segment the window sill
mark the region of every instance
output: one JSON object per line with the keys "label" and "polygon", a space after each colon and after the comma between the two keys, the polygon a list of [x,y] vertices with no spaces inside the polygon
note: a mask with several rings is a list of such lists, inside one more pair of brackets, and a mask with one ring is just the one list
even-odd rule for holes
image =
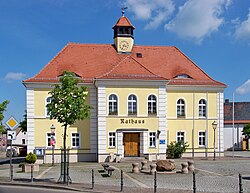
{"label": "window sill", "polygon": [[149,149],[156,149],[156,146],[151,146],[153,147],[149,147]]}
{"label": "window sill", "polygon": [[157,116],[156,112],[155,114],[148,114],[148,117],[157,117]]}
{"label": "window sill", "polygon": [[116,147],[109,147],[109,149],[116,149]]}
{"label": "window sill", "polygon": [[178,119],[185,119],[187,117],[183,116],[177,116]]}
{"label": "window sill", "polygon": [[71,147],[71,149],[80,149],[80,145],[79,147]]}

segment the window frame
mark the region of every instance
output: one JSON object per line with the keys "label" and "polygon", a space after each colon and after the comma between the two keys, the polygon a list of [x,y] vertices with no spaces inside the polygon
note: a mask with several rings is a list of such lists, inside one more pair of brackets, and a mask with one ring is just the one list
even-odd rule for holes
{"label": "window frame", "polygon": [[[198,103],[198,112],[199,118],[206,118],[207,116],[207,101],[204,99],[200,99]],[[204,102],[206,103],[201,103],[201,101]]]}
{"label": "window frame", "polygon": [[[71,140],[70,138],[71,142],[71,148],[76,149],[81,147],[81,136],[80,132],[71,132]],[[76,139],[79,138],[79,142],[78,140],[79,145],[77,146],[78,145],[73,146],[73,139]],[[78,134],[78,137],[74,136],[73,138],[73,134]]]}
{"label": "window frame", "polygon": [[[176,103],[176,112],[177,118],[185,118],[186,116],[186,103],[184,99],[183,98],[179,98]],[[178,103],[179,101],[183,101],[183,103]],[[179,107],[180,110],[178,110]],[[180,112],[180,113],[177,112],[181,111]]]}
{"label": "window frame", "polygon": [[[206,131],[202,130],[198,131],[198,144],[199,148],[205,148],[206,146]],[[203,141],[204,145],[200,145],[200,139],[203,138]],[[200,133],[204,133],[204,135],[200,135]]]}
{"label": "window frame", "polygon": [[[109,95],[108,98],[108,115],[118,115],[118,96],[115,94],[113,93]],[[116,112],[114,111],[115,112],[110,112],[110,101],[112,103],[111,106],[112,104],[111,108],[114,109],[115,109],[115,102],[116,104]],[[116,98],[116,102],[114,99],[110,99],[111,96],[115,96]]]}
{"label": "window frame", "polygon": [[[129,94],[127,98],[127,114],[130,115],[137,115],[138,113],[138,97],[134,94]],[[132,111],[134,106],[135,106],[135,112],[130,112],[129,105],[130,107],[129,103],[131,103]],[[134,96],[136,98],[134,99],[129,99],[130,96]],[[132,104],[136,103],[135,104],[135,105]]]}
{"label": "window frame", "polygon": [[185,135],[186,137],[185,132],[186,131],[180,130],[178,131],[176,131],[176,142],[182,141],[183,140],[179,140],[177,139],[181,136],[177,134],[179,133],[183,133],[183,137],[182,135],[184,144],[186,141],[185,142],[186,138]]}
{"label": "window frame", "polygon": [[[116,132],[109,132],[108,135],[108,147],[111,148],[116,148]],[[111,135],[112,134],[114,135]]]}
{"label": "window frame", "polygon": [[[47,135],[51,134],[49,135],[53,134],[51,132],[47,132],[46,135],[46,147],[47,149],[52,148],[52,145],[50,145],[50,141],[51,137]],[[56,141],[56,133],[54,133],[54,137]]]}
{"label": "window frame", "polygon": [[[47,118],[51,117],[48,115],[48,110],[46,106],[47,106],[47,104],[51,103],[52,98],[53,97],[49,96],[45,98],[45,117]],[[50,102],[48,102],[48,99],[50,99]]]}
{"label": "window frame", "polygon": [[[147,101],[147,111],[148,115],[157,115],[157,108],[158,110],[157,105],[157,96],[154,94],[150,94],[149,96],[148,94]],[[148,98],[152,96],[156,98],[154,99],[150,99]],[[154,102],[155,104],[155,110],[154,107]],[[151,108],[149,107],[150,105],[151,107]],[[149,109],[150,108],[150,112]]]}
{"label": "window frame", "polygon": [[[157,136],[156,132],[149,132],[149,148],[156,148],[156,143],[157,139],[155,138],[157,137],[156,134]],[[151,135],[152,134],[154,135]]]}

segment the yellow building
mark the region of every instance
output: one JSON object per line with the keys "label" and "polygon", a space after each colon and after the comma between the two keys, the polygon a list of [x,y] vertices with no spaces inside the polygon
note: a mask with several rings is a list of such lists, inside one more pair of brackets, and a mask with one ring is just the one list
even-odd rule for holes
{"label": "yellow building", "polygon": [[[184,156],[211,156],[214,152],[214,138],[215,142],[216,154],[223,156],[223,92],[226,85],[216,81],[211,78],[177,48],[172,46],[143,46],[134,44],[134,28],[126,16],[122,15],[113,27],[114,33],[114,44],[89,44],[69,43],[35,76],[23,82],[26,88],[28,140],[28,152],[45,153],[44,162],[51,162],[51,156],[51,133],[50,128],[52,124],[56,127],[55,137],[56,141],[55,151],[56,155],[55,161],[60,162],[59,150],[62,144],[63,127],[55,120],[50,120],[47,114],[46,105],[51,99],[48,93],[58,81],[64,70],[74,72],[76,76],[83,80],[82,84],[88,86],[89,90],[87,102],[94,107],[91,111],[90,119],[79,121],[69,127],[67,134],[67,145],[70,149],[70,161],[117,161],[122,158],[131,156],[144,157],[150,160],[161,159],[166,159],[166,153],[167,145],[172,141],[182,140],[189,143],[189,148]],[[215,121],[218,125],[215,134],[211,124]]]}

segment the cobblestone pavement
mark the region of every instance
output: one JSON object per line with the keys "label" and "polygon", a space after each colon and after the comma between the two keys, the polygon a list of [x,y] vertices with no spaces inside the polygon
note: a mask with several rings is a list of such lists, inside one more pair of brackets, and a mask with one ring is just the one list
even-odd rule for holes
{"label": "cobblestone pavement", "polygon": [[[122,169],[124,173],[124,192],[153,192],[154,182],[154,177],[155,176],[143,173],[135,174],[131,172],[132,168],[131,163],[109,163],[116,168],[111,177],[107,177],[107,173],[103,171],[103,167],[97,163],[82,162],[78,163],[74,163],[70,164],[70,176],[73,183],[66,187],[91,192],[119,192],[121,180],[120,179]],[[211,160],[195,159],[195,167],[197,192],[210,192],[214,193],[219,192],[233,192],[231,193],[239,192],[238,179],[239,173],[242,174],[243,180],[242,179],[243,192],[250,192],[250,158],[246,157],[235,157],[224,157],[215,161]],[[193,174],[170,173],[166,174],[159,173],[157,176],[157,192],[182,193],[191,193],[193,189]],[[48,164],[40,165],[40,171],[34,173],[34,184],[43,186],[44,185],[59,186],[61,185],[56,183],[60,174],[60,164],[55,164],[54,168]],[[25,183],[30,182],[30,173],[23,173],[16,163],[14,166],[14,183],[24,184]],[[5,164],[0,166],[0,183],[4,183],[9,182],[9,164]],[[187,159],[175,159],[176,167],[176,171],[181,170],[181,163],[189,160]],[[91,170],[94,169],[95,185],[94,190],[91,189]]]}

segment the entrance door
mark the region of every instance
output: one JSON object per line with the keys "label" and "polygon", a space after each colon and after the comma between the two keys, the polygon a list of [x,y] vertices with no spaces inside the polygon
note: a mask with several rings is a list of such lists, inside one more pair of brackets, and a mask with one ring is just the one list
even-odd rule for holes
{"label": "entrance door", "polygon": [[134,157],[132,156],[136,157],[140,155],[140,134],[138,133],[124,133],[124,155],[127,157]]}

